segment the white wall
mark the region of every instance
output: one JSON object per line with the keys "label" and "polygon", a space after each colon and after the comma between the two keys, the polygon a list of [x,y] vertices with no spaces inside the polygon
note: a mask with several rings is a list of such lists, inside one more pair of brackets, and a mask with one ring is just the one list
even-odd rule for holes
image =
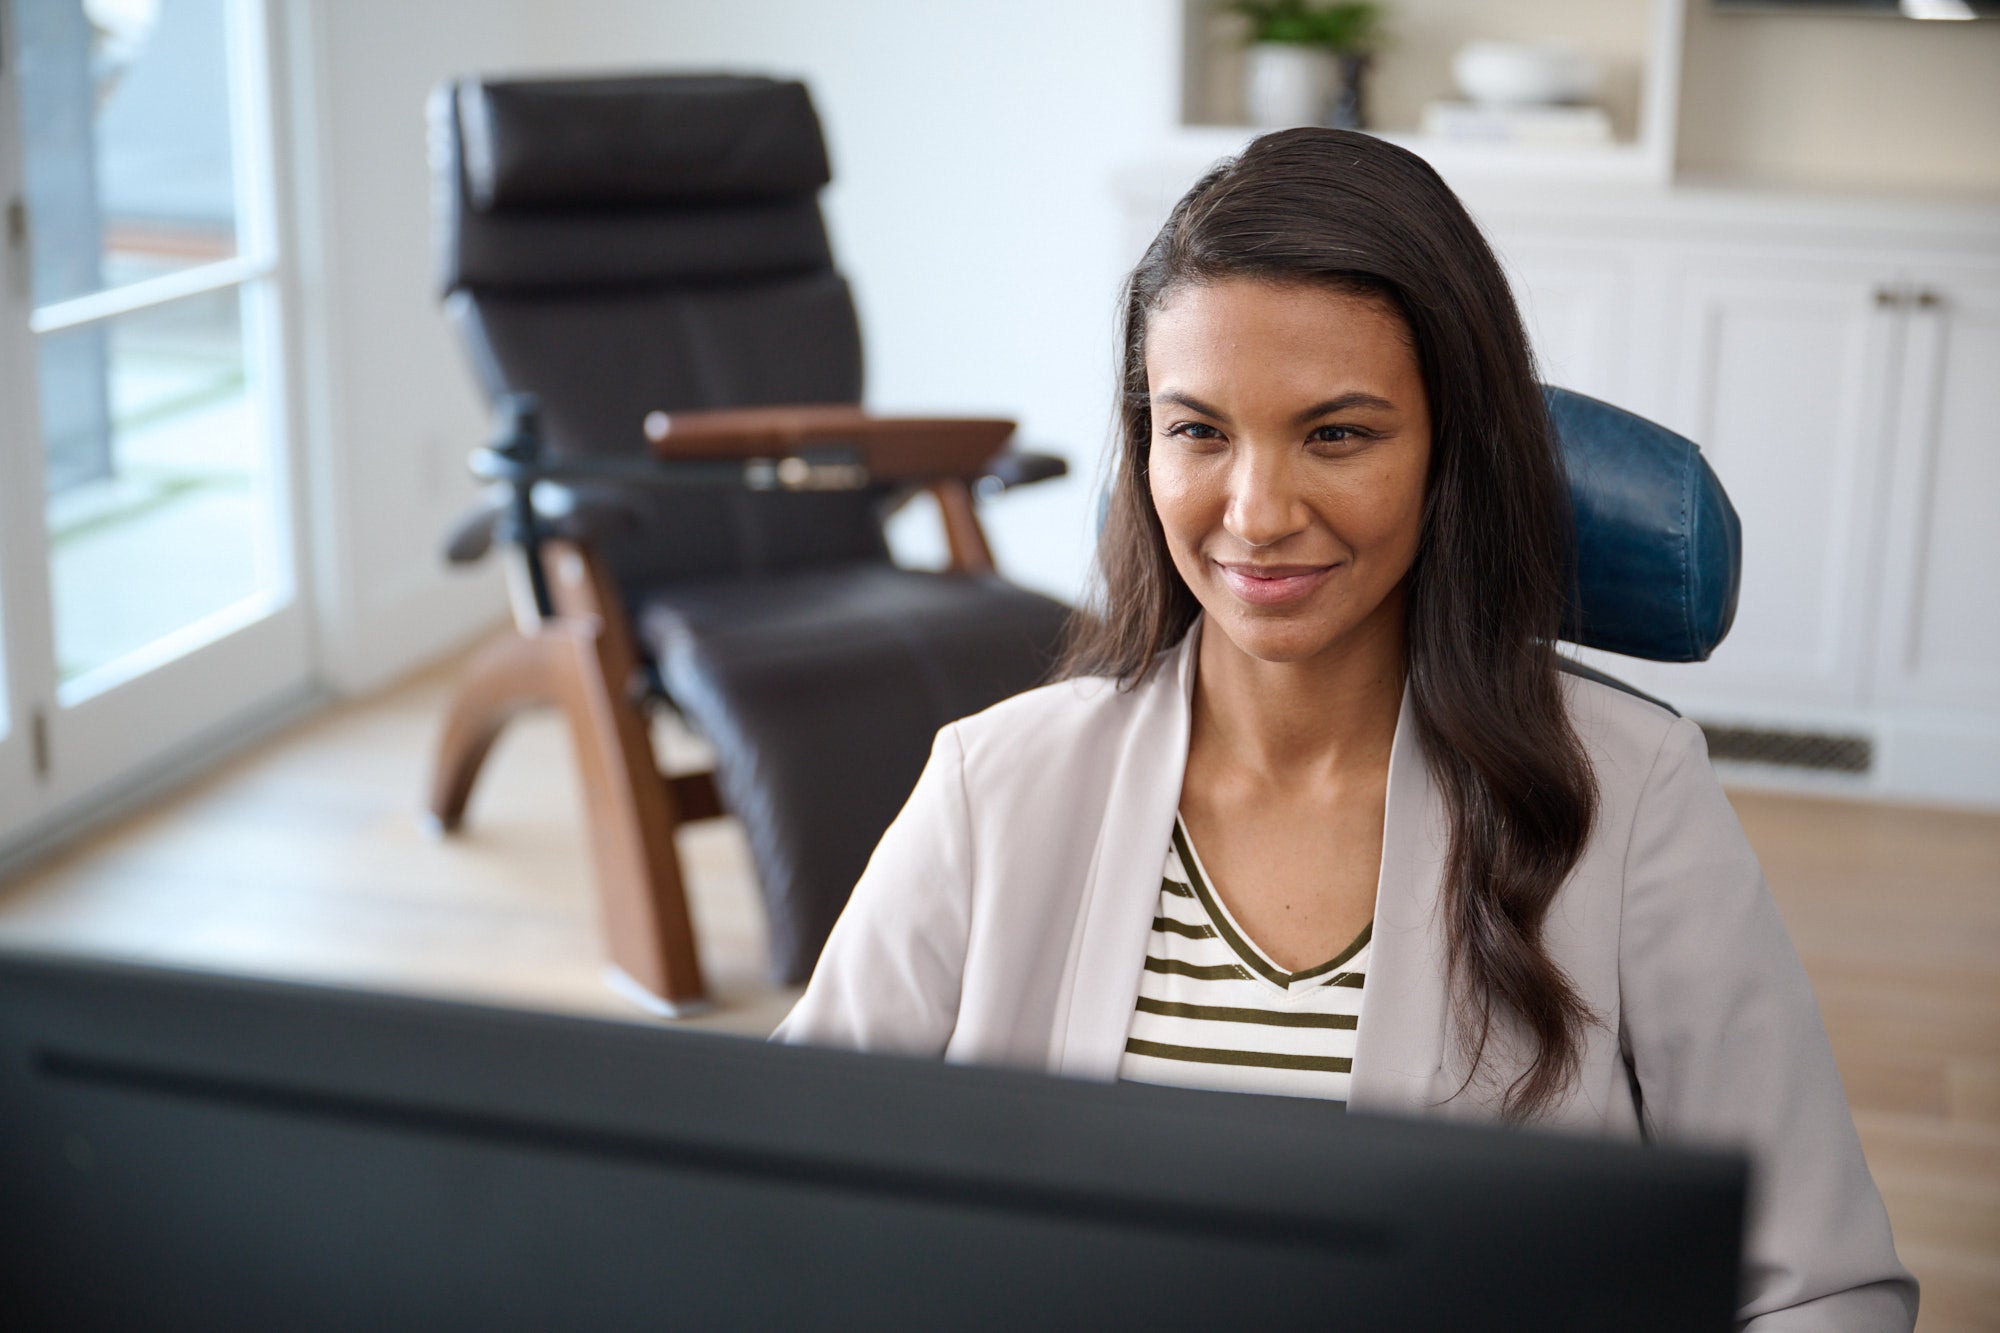
{"label": "white wall", "polygon": [[296,159],[305,189],[299,212],[305,261],[295,305],[303,346],[311,468],[305,482],[315,549],[314,590],[324,674],[334,688],[355,692],[377,685],[481,632],[504,615],[504,596],[496,561],[470,573],[446,571],[439,553],[448,524],[477,498],[463,460],[485,431],[484,408],[434,297],[423,105],[428,88],[450,75],[518,62],[546,41],[546,6],[519,0],[286,0],[284,16],[293,57],[284,82],[295,111]]}
{"label": "white wall", "polygon": [[1680,168],[1688,174],[1776,185],[1991,196],[2000,191],[2000,22],[1915,22],[1840,15],[1716,13],[1707,0],[1689,0],[1679,134]]}

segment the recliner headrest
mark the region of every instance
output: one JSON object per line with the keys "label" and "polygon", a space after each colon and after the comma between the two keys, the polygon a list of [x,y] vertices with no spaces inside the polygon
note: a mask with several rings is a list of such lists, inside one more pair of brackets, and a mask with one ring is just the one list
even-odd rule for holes
{"label": "recliner headrest", "polygon": [[459,85],[457,110],[468,201],[478,211],[769,199],[812,194],[831,179],[821,129],[806,90],[800,83],[739,76],[702,75],[563,80],[466,81]]}
{"label": "recliner headrest", "polygon": [[833,268],[817,195],[830,173],[817,115],[803,85],[755,76],[655,75],[532,81],[464,79],[440,85],[429,100],[434,232],[441,292],[537,294],[557,299],[766,280],[785,283]]}

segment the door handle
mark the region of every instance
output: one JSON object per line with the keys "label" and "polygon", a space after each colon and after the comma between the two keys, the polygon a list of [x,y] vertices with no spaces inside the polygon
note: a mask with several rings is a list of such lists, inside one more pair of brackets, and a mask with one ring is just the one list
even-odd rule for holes
{"label": "door handle", "polygon": [[9,271],[9,286],[17,295],[30,294],[32,284],[29,239],[29,219],[25,201],[19,197],[8,200],[5,208],[4,239]]}

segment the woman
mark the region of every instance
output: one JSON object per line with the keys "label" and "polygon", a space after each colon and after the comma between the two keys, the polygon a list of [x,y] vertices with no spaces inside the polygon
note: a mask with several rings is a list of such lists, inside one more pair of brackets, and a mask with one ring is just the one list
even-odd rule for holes
{"label": "woman", "polygon": [[1128,281],[1117,465],[1099,556],[1103,606],[1076,624],[1064,679],[944,728],[907,806],[883,839],[780,1038],[1116,1078],[1327,1097],[1361,1108],[1744,1143],[1757,1157],[1742,1315],[1761,1328],[1909,1329],[1916,1286],[1897,1260],[1806,979],[1693,726],[1637,698],[1559,673],[1555,652],[1569,505],[1549,422],[1507,284],[1472,221],[1421,159],[1363,134],[1297,129],[1263,137],[1184,196]]}

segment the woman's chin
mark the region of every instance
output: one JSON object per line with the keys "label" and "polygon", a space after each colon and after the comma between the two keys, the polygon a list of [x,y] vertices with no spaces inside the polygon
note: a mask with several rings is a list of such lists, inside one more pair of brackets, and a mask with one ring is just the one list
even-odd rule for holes
{"label": "woman's chin", "polygon": [[1319,656],[1335,644],[1340,636],[1337,628],[1318,616],[1276,614],[1256,608],[1228,607],[1219,615],[1211,609],[1207,619],[1239,651],[1250,658],[1273,663],[1287,663],[1305,661]]}
{"label": "woman's chin", "polygon": [[1392,596],[1378,603],[1372,612],[1358,614],[1352,600],[1339,598],[1315,599],[1303,605],[1280,609],[1251,606],[1226,595],[1203,600],[1208,633],[1218,633],[1234,650],[1251,659],[1273,664],[1288,664],[1348,658],[1369,658],[1381,653],[1401,654],[1400,600]]}

